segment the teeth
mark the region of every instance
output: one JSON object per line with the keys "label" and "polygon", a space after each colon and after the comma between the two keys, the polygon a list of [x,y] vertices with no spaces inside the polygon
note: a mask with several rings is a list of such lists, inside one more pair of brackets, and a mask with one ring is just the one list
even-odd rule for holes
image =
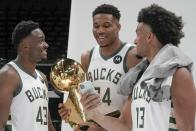
{"label": "teeth", "polygon": [[104,39],[106,37],[102,36],[99,36],[99,39]]}
{"label": "teeth", "polygon": [[104,41],[106,39],[103,37],[99,37],[100,42],[101,41]]}

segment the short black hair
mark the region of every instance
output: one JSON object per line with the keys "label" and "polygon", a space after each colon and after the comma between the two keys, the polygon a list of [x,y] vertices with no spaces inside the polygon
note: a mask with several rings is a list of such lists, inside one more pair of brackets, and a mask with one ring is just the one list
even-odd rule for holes
{"label": "short black hair", "polygon": [[121,15],[119,10],[118,9],[118,8],[113,5],[107,4],[103,4],[99,6],[93,11],[92,15],[93,17],[97,14],[103,13],[106,14],[110,14],[118,20],[120,20]]}
{"label": "short black hair", "polygon": [[39,28],[39,24],[38,23],[31,20],[27,20],[29,21],[22,21],[17,24],[14,29],[12,33],[12,43],[16,49],[17,47],[18,49],[18,46],[22,39],[23,39],[29,35],[32,31],[38,28]]}
{"label": "short black hair", "polygon": [[155,4],[152,4],[151,6],[141,9],[141,11],[139,12],[137,20],[139,23],[142,22],[150,26],[153,32],[161,43],[163,45],[169,44],[170,43],[176,46],[180,43],[180,39],[185,36],[182,30],[182,29],[184,25],[182,21],[182,17],[181,16],[177,16],[172,12],[169,11],[162,7]]}

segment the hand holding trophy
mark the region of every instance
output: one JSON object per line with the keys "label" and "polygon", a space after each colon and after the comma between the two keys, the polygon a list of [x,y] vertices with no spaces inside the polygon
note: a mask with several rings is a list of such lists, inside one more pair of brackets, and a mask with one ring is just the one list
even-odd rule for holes
{"label": "hand holding trophy", "polygon": [[[69,92],[69,95],[67,101],[63,104],[70,109],[72,110],[68,119],[68,123],[73,127],[77,126],[80,123],[86,122],[87,120],[87,116],[85,115],[84,108],[80,100],[81,98],[81,94],[86,93],[84,92],[96,93],[94,88],[91,82],[89,81],[85,81],[85,77],[86,77],[84,70],[82,68],[81,64],[71,59],[63,59],[63,58],[56,61],[51,68],[50,77],[50,81],[54,88],[58,91],[63,92],[61,93]],[[116,112],[108,113],[112,110],[108,109],[107,112],[104,107],[99,106],[98,108],[100,108],[104,114],[116,117],[119,116],[119,111],[114,111]]]}
{"label": "hand holding trophy", "polygon": [[83,70],[81,65],[77,62],[71,59],[62,59],[64,58],[57,60],[57,62],[55,62],[51,68],[50,77],[50,81],[54,88],[58,91],[63,92],[61,93],[69,92],[69,95],[67,100],[65,104],[65,106],[70,108],[71,109],[71,113],[68,122],[72,127],[76,126],[77,124],[83,122],[87,120],[84,112],[82,104],[80,102],[81,95],[79,92],[78,87],[79,83],[84,82],[85,80],[85,73]]}

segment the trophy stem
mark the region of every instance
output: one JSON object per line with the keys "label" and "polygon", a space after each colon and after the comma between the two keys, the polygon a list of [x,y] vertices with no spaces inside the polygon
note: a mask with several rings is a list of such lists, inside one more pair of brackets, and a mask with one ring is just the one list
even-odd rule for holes
{"label": "trophy stem", "polygon": [[79,93],[77,85],[72,85],[69,92],[69,97],[75,107],[76,110],[79,116],[82,120],[83,122],[87,121],[86,115],[85,115],[83,106],[82,105],[80,101],[81,97],[81,94]]}

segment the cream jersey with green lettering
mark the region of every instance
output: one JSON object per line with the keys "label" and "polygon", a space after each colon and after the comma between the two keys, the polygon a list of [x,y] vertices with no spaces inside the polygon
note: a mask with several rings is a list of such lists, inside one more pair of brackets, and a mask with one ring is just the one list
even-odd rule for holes
{"label": "cream jersey with green lettering", "polygon": [[102,102],[106,108],[109,106],[121,110],[123,104],[127,98],[125,96],[117,94],[117,87],[119,84],[119,82],[123,75],[127,72],[126,61],[128,51],[132,49],[133,47],[133,45],[129,44],[123,44],[121,48],[120,48],[111,56],[107,58],[104,58],[100,53],[100,47],[98,46],[94,47],[91,51],[90,61],[87,74],[87,79],[90,80],[97,91],[99,93],[102,100]]}
{"label": "cream jersey with green lettering", "polygon": [[[132,117],[132,127],[133,125],[132,131],[178,131],[177,127],[176,126],[175,118],[173,112],[173,107],[172,103],[171,98],[167,100],[163,100],[162,102],[158,102],[154,101],[148,96],[148,92],[144,90],[148,88],[143,86],[149,86],[147,85],[141,84],[141,81],[139,81],[138,82],[136,85],[133,90],[132,97],[131,111]],[[173,76],[171,76],[167,78],[166,77],[162,84],[169,85],[170,89]],[[141,76],[141,78],[140,80],[143,78]],[[171,92],[170,95],[171,97]]]}
{"label": "cream jersey with green lettering", "polygon": [[12,131],[48,131],[48,92],[45,80],[44,80],[37,69],[36,72],[37,76],[35,77],[34,77],[26,72],[20,67],[13,62],[12,61],[8,63],[10,65],[16,70],[19,75],[21,80],[20,85],[14,97],[13,98],[11,105],[11,111]]}

